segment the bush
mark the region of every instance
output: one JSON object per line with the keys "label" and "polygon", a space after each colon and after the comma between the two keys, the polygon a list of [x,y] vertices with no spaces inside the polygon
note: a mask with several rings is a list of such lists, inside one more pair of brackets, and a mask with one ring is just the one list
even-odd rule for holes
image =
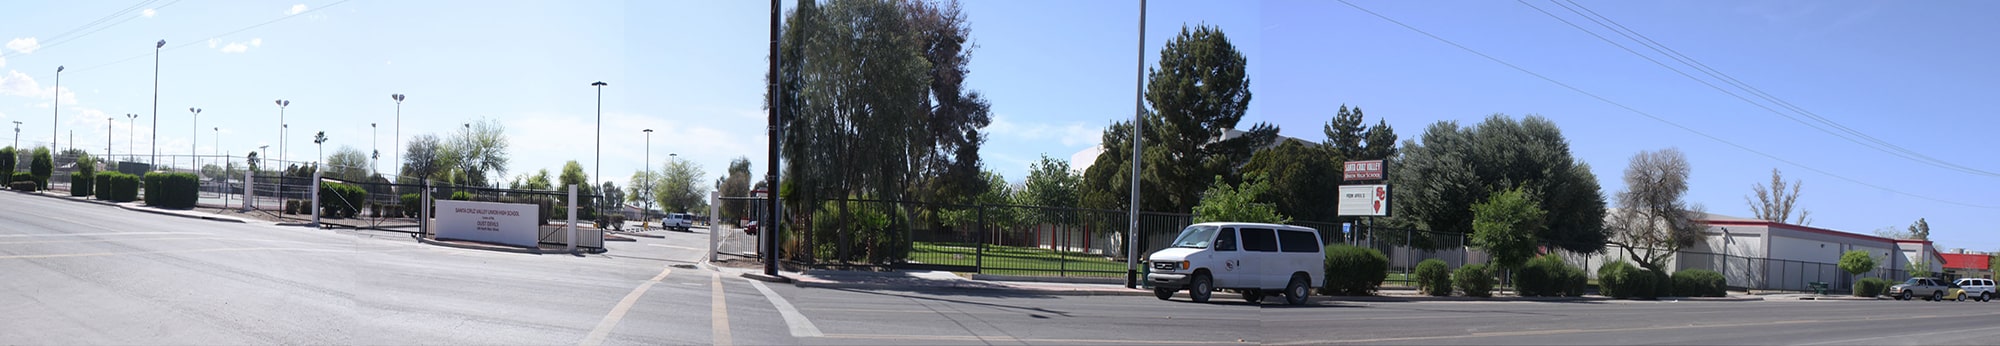
{"label": "bush", "polygon": [[1672,276],[1673,292],[1677,295],[1691,297],[1721,297],[1726,296],[1726,278],[1721,274],[1715,271],[1699,269],[1690,269],[1676,272]]}
{"label": "bush", "polygon": [[1420,288],[1424,293],[1434,296],[1449,296],[1452,292],[1451,273],[1447,263],[1438,259],[1428,259],[1421,262],[1416,266],[1415,273]]}
{"label": "bush", "polygon": [[421,195],[416,193],[401,194],[399,198],[402,207],[400,209],[404,217],[413,218],[418,217],[421,211],[418,207],[421,203]]}
{"label": "bush", "polygon": [[1550,254],[1530,259],[1518,269],[1514,271],[1515,283],[1518,292],[1522,297],[1539,296],[1560,296],[1564,294],[1568,283],[1568,277],[1572,268],[1557,255]]}
{"label": "bush", "polygon": [[449,200],[462,201],[470,201],[474,200],[474,196],[470,193],[465,191],[456,191],[451,194]]}
{"label": "bush", "polygon": [[1378,286],[1387,278],[1388,258],[1375,249],[1342,244],[1332,244],[1324,248],[1324,281],[1319,293],[1327,295],[1346,295],[1361,296],[1372,295]]}
{"label": "bush", "polygon": [[199,190],[199,177],[191,173],[173,173],[151,172],[144,176],[146,190],[145,195],[146,205],[167,208],[184,209],[193,208],[197,201]]}
{"label": "bush", "polygon": [[318,199],[322,217],[341,218],[350,218],[355,216],[365,202],[367,191],[357,186],[341,183],[321,182]]}
{"label": "bush", "polygon": [[1857,297],[1875,297],[1883,293],[1891,283],[1887,280],[1879,278],[1863,278],[1853,283],[1853,295]]}
{"label": "bush", "polygon": [[37,185],[33,180],[23,180],[19,181],[13,181],[8,183],[9,188],[18,191],[22,191],[29,192],[36,191]]}
{"label": "bush", "polygon": [[[814,247],[820,257],[844,261],[866,261],[870,263],[885,264],[905,259],[909,251],[908,233],[901,230],[909,219],[902,208],[881,203],[853,203],[845,206],[846,216],[841,216],[842,206],[837,202],[829,201],[813,214],[812,225]],[[842,240],[838,232],[844,231],[849,234],[845,240],[848,251],[843,259],[838,252]],[[590,214],[580,207],[579,214]],[[587,219],[579,216],[578,221]]]}
{"label": "bush", "polygon": [[11,173],[16,172],[18,156],[17,150],[13,147],[9,146],[10,147],[0,148],[0,183],[9,183],[13,181],[13,174]]}
{"label": "bush", "polygon": [[52,175],[54,166],[52,156],[48,148],[44,147],[38,147],[33,152],[30,172],[35,181],[41,189],[47,189],[49,179]]}
{"label": "bush", "polygon": [[112,200],[114,194],[113,189],[111,184],[111,180],[116,172],[99,172],[93,175],[93,183],[95,199],[102,200]]}
{"label": "bush", "polygon": [[13,173],[8,181],[9,188],[19,191],[36,191],[35,187],[39,187],[39,185],[24,189],[15,186],[15,183],[24,182],[35,184],[36,178],[35,180],[31,172],[14,172]]}
{"label": "bush", "polygon": [[1468,264],[1452,272],[1452,282],[1471,297],[1491,297],[1495,280],[1492,273],[1485,265],[1477,264]]}
{"label": "bush", "polygon": [[1623,271],[1632,269],[1630,263],[1622,260],[1614,260],[1601,265],[1597,271],[1597,275],[1599,282],[1599,293],[1605,297],[1622,298],[1630,297],[1629,293],[1618,292],[1623,276]]}
{"label": "bush", "polygon": [[1650,299],[1658,297],[1659,287],[1664,278],[1659,274],[1636,267],[1622,261],[1614,261],[1607,264],[1599,270],[1600,289],[1603,294],[1610,297],[1622,299],[1633,298]]}
{"label": "bush", "polygon": [[299,213],[301,203],[297,200],[286,200],[284,207],[283,214],[294,215],[300,214]]}
{"label": "bush", "polygon": [[82,197],[91,195],[91,181],[90,177],[81,172],[70,173],[70,179],[71,183],[70,190],[70,196]]}
{"label": "bush", "polygon": [[111,188],[111,195],[110,200],[114,202],[132,202],[138,200],[141,181],[138,176],[129,174],[114,172],[107,172],[110,176],[107,182]]}
{"label": "bush", "polygon": [[1588,284],[1588,277],[1584,269],[1576,267],[1568,267],[1564,275],[1562,290],[1563,296],[1574,297],[1581,297],[1585,294]]}

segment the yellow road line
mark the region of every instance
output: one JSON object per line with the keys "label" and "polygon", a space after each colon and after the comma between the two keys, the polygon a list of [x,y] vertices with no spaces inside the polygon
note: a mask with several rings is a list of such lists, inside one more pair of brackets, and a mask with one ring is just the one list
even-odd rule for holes
{"label": "yellow road line", "polygon": [[586,337],[580,344],[588,346],[601,345],[622,318],[638,300],[650,287],[664,279],[670,273],[672,268],[665,268],[662,272],[637,286],[614,307]]}
{"label": "yellow road line", "polygon": [[712,272],[712,308],[713,344],[720,346],[731,346],[733,342],[729,324],[724,290],[721,284],[719,272]]}

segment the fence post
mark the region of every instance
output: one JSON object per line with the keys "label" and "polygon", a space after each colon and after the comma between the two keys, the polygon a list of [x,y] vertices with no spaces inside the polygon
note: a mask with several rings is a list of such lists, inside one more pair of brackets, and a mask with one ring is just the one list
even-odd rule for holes
{"label": "fence post", "polygon": [[991,205],[980,205],[975,207],[976,211],[975,227],[977,228],[977,237],[975,243],[975,260],[974,273],[983,273],[983,265],[984,249],[989,241],[988,236],[987,224],[984,216],[985,209]]}
{"label": "fence post", "polygon": [[246,163],[243,180],[244,194],[240,211],[246,213],[251,211],[253,202],[255,197],[254,190],[254,175]]}
{"label": "fence post", "polygon": [[577,184],[569,184],[567,190],[569,205],[569,212],[567,214],[567,231],[566,252],[575,253],[577,238],[577,220],[576,216]]}
{"label": "fence post", "polygon": [[430,220],[432,209],[432,188],[433,184],[431,180],[426,178],[420,191],[421,193],[419,204],[415,207],[419,209],[419,220],[418,221],[420,228],[419,239],[428,237],[431,233],[431,224]]}
{"label": "fence post", "polygon": [[316,168],[313,174],[312,179],[309,183],[311,196],[312,214],[312,227],[318,228],[322,227],[321,222],[321,209],[319,188],[317,188],[322,177],[322,171]]}

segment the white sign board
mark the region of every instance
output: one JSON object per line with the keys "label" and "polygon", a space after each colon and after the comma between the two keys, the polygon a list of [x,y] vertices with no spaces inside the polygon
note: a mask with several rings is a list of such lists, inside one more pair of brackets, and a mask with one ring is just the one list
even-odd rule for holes
{"label": "white sign board", "polygon": [[528,247],[537,247],[538,205],[483,202],[439,200],[436,203],[437,238],[442,239],[453,239],[485,242]]}
{"label": "white sign board", "polygon": [[1340,186],[1339,191],[1337,216],[1389,216],[1390,205],[1388,185],[1377,184],[1375,185],[1346,185]]}

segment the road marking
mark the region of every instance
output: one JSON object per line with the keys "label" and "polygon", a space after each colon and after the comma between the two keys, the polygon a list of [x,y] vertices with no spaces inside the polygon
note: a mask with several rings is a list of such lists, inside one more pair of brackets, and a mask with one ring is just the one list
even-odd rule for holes
{"label": "road marking", "polygon": [[51,237],[74,236],[92,236],[115,235],[211,235],[207,233],[177,232],[101,232],[99,233],[74,233],[52,234],[0,234],[0,238],[25,237]]}
{"label": "road marking", "polygon": [[1297,341],[1277,343],[1267,343],[1274,345],[1297,345],[1338,343],[1343,344],[1395,342],[1404,341],[1490,337],[1596,333],[1649,330],[1704,328],[1768,326],[1809,323],[1867,321],[1875,318],[1853,319],[1790,320],[1761,322],[1718,324],[1694,324],[1674,326],[1640,326],[1616,328],[1587,329],[1568,329],[1486,332],[1471,333],[1460,335],[1450,335],[1378,338],[1372,339],[1318,340]]}
{"label": "road marking", "polygon": [[650,243],[646,245],[652,246],[672,248],[692,250],[698,250],[705,251],[706,249],[690,247],[673,245],[657,244],[652,244]]}
{"label": "road marking", "polygon": [[285,251],[308,252],[351,252],[351,249],[328,249],[257,247],[252,248],[224,248],[156,251],[124,252],[84,253],[60,254],[20,255],[0,256],[0,259],[38,259],[53,258],[86,257],[161,254],[184,253],[220,252],[241,251]]}
{"label": "road marking", "polygon": [[728,346],[733,345],[728,319],[725,292],[721,284],[719,272],[711,272],[712,276],[712,311],[713,345]]}
{"label": "road marking", "polygon": [[816,326],[785,299],[774,292],[760,281],[746,279],[762,294],[768,299],[779,312],[789,328],[792,337],[819,337],[824,335]]}
{"label": "road marking", "polygon": [[647,281],[643,282],[620,301],[600,322],[580,344],[590,346],[601,345],[622,318],[638,300],[650,287],[661,281],[671,272],[672,268],[665,268],[659,274]]}
{"label": "road marking", "polygon": [[960,336],[938,335],[907,335],[885,334],[829,334],[822,337],[837,339],[865,339],[888,340],[921,341],[969,341],[988,342],[999,341],[1031,343],[1070,344],[1093,343],[1142,344],[1169,344],[1192,345],[1225,344],[1251,344],[1255,342],[1243,341],[1201,341],[1179,340],[1140,340],[1118,339],[1038,339],[1018,338],[1003,336]]}

